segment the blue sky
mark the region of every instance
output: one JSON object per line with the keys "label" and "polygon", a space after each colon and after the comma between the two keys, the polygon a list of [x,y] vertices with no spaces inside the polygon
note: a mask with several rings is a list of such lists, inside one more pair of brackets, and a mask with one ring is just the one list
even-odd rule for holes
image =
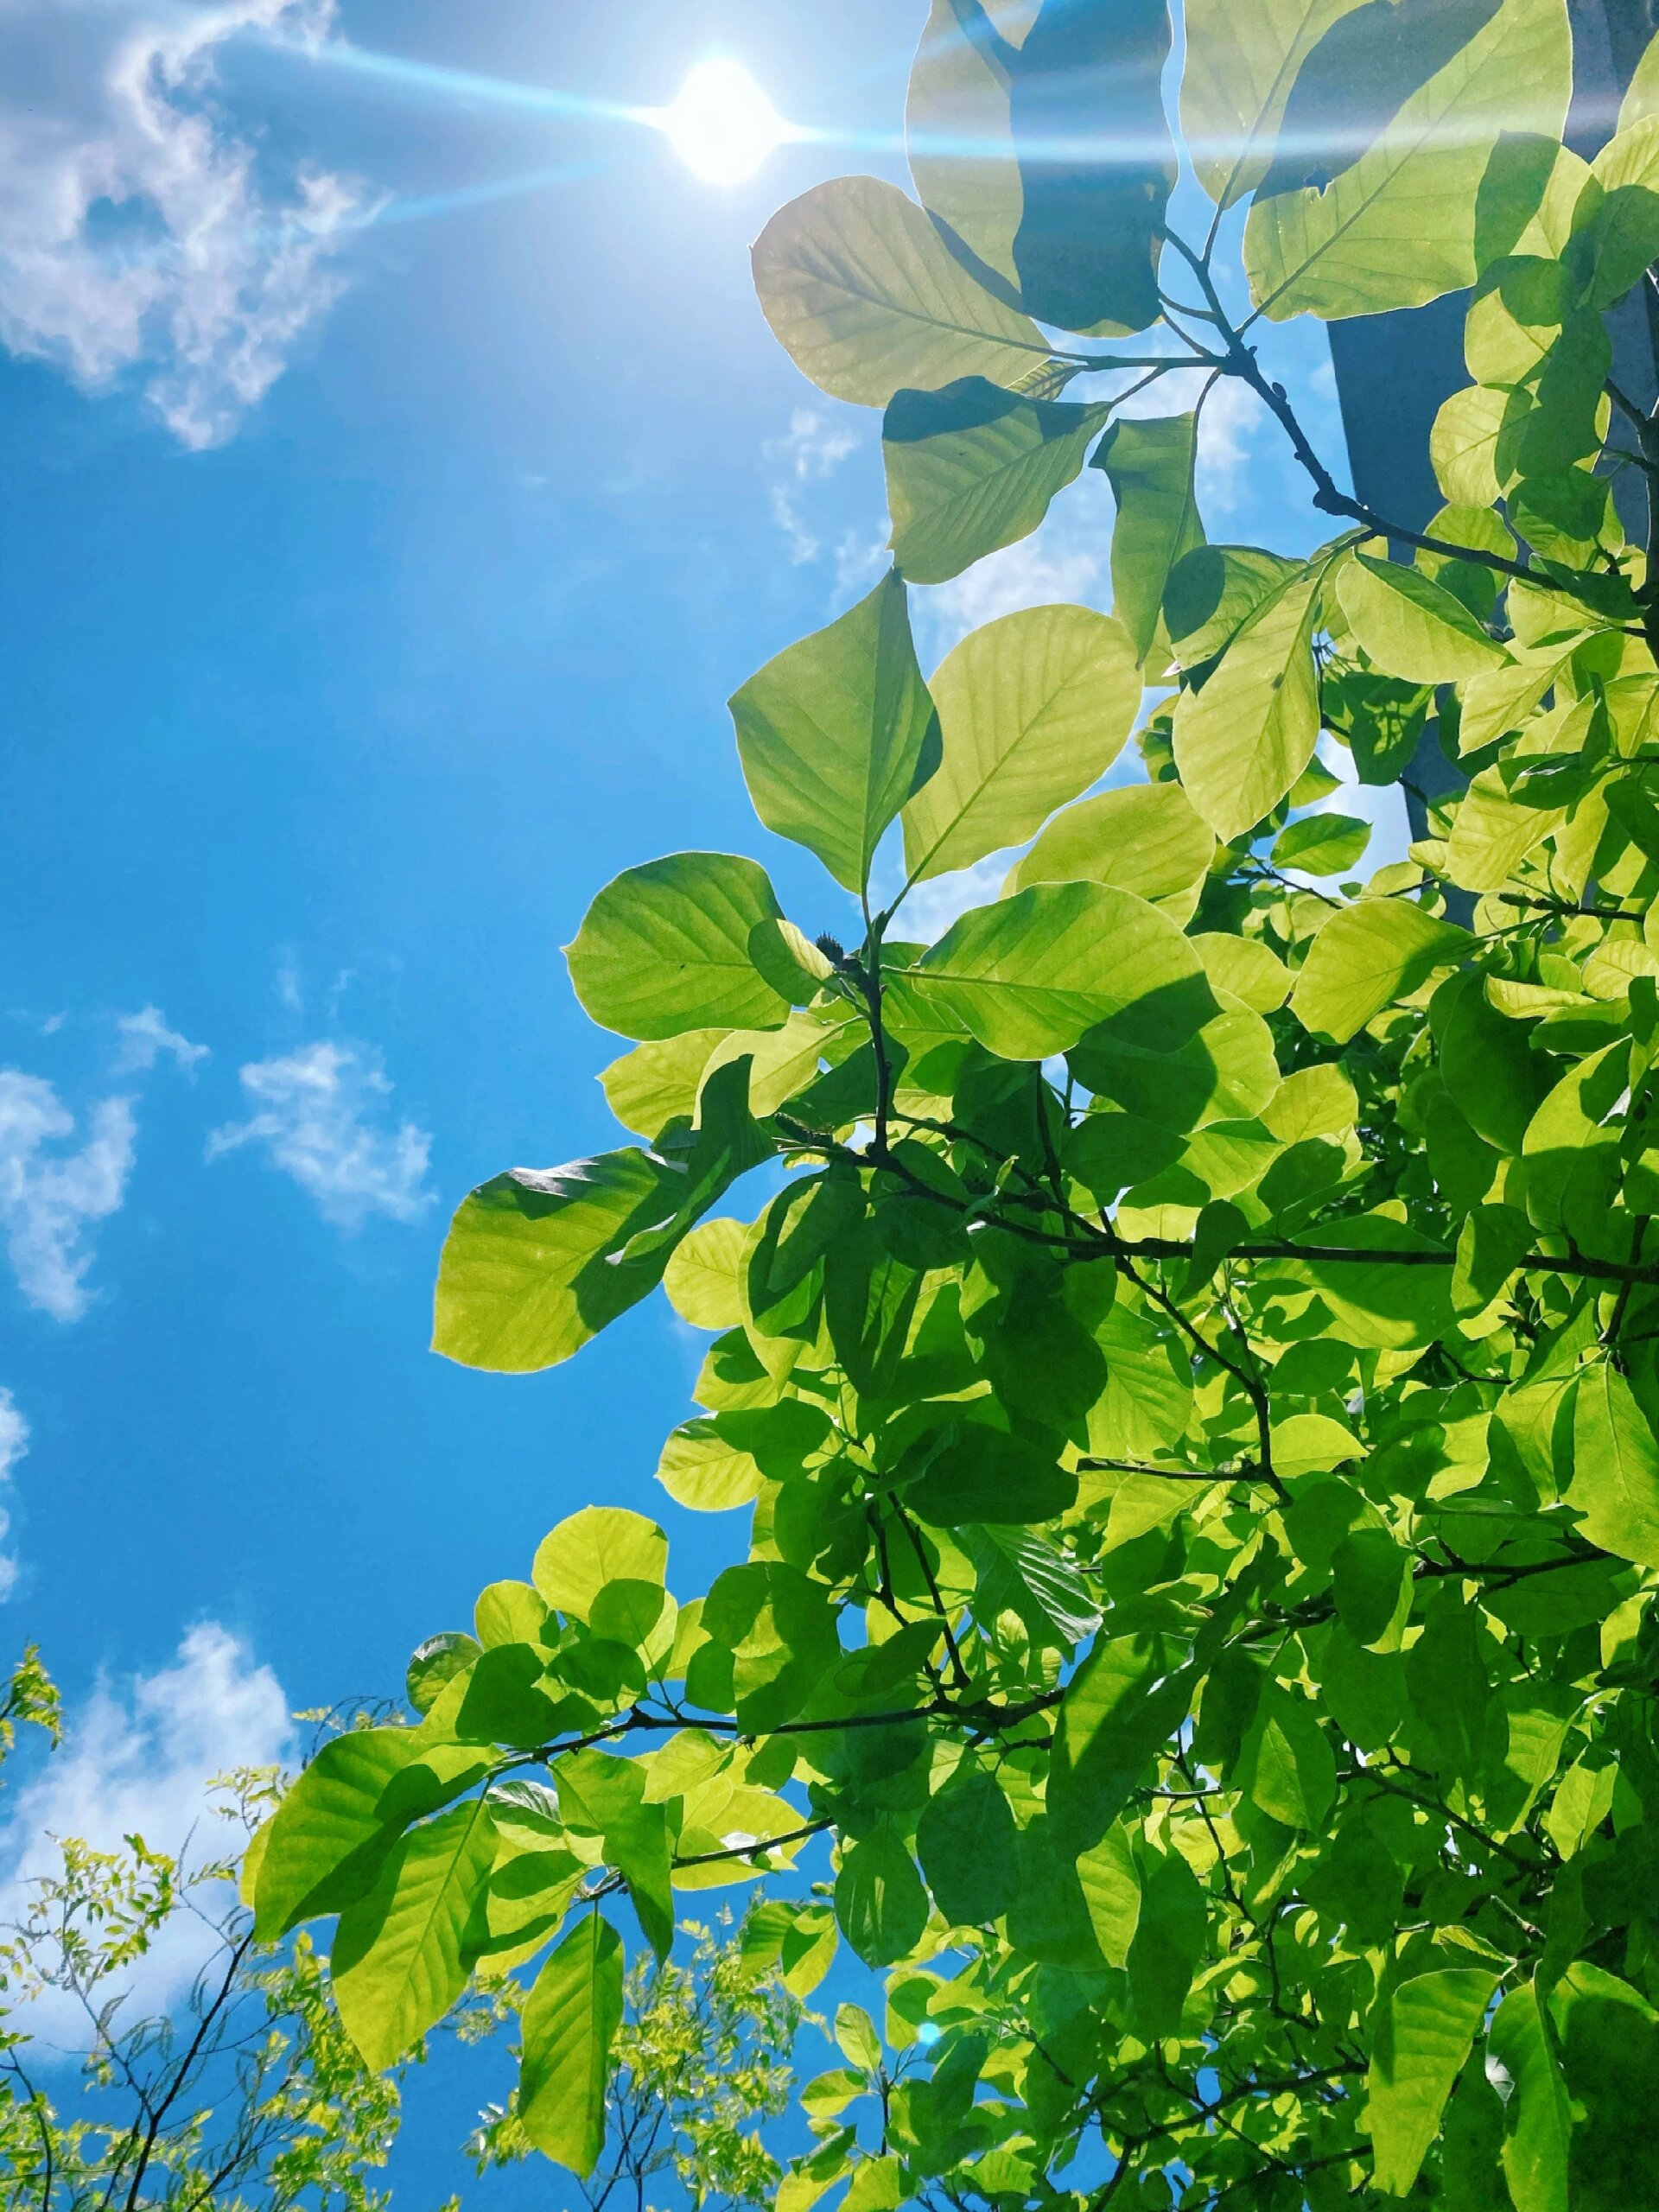
{"label": "blue sky", "polygon": [[[447,1212],[470,1185],[508,1164],[548,1165],[617,1141],[593,1077],[616,1049],[575,1007],[559,956],[592,895],[620,868],[680,845],[757,851],[808,929],[845,926],[842,895],[748,815],[722,702],[767,656],[868,588],[884,537],[877,419],[813,392],[772,342],[750,292],[746,246],[774,205],[825,174],[895,163],[850,143],[786,147],[747,186],[698,185],[652,130],[480,90],[479,79],[627,104],[662,102],[709,53],[740,55],[785,115],[849,137],[896,129],[921,0],[435,5],[429,0],[225,0],[214,11],[119,0],[15,0],[0,18],[0,808],[8,856],[0,899],[0,1463],[6,1465],[7,1648],[35,1638],[82,1718],[82,1745],[15,1804],[4,1866],[43,1822],[182,1821],[205,1767],[281,1751],[288,1708],[396,1690],[411,1644],[467,1618],[478,1586],[524,1569],[547,1526],[594,1497],[638,1505],[669,1524],[685,1587],[732,1552],[739,1532],[677,1512],[652,1481],[660,1439],[683,1414],[699,1350],[658,1299],[555,1374],[513,1382],[464,1373],[427,1353],[431,1280]],[[1107,606],[1105,485],[1091,478],[1033,539],[918,601],[927,653],[1011,605],[1075,597]],[[1215,409],[1202,488],[1211,535],[1297,549],[1321,535],[1265,426]],[[1321,335],[1274,336],[1327,452],[1341,450]]]}

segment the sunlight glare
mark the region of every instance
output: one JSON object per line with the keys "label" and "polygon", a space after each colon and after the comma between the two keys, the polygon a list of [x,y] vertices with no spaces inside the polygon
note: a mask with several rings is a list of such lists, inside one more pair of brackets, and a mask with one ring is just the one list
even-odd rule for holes
{"label": "sunlight glare", "polygon": [[693,174],[706,183],[733,184],[747,179],[791,133],[750,72],[734,59],[715,58],[698,64],[690,73],[673,104],[661,112],[661,124],[678,155]]}

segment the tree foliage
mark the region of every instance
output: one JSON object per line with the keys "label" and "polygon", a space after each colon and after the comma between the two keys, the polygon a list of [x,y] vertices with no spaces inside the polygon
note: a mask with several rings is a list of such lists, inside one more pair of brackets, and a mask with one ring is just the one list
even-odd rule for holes
{"label": "tree foliage", "polygon": [[[819,2145],[781,2183],[781,2212],[849,2183],[846,2204],[1333,2206],[1364,2197],[1593,2212],[1659,2197],[1655,1582],[1659,1574],[1659,591],[1613,498],[1659,470],[1659,425],[1611,378],[1608,317],[1659,251],[1659,60],[1592,164],[1561,145],[1573,63],[1564,0],[1190,0],[1179,119],[1216,219],[1196,241],[1170,228],[1165,10],[1153,0],[937,0],[910,88],[914,201],[869,179],[823,185],[773,217],[754,257],[767,318],[807,376],[884,414],[895,567],[865,601],[760,671],[732,703],[756,812],[860,900],[855,944],[790,918],[753,861],[693,853],[647,862],[601,891],[570,953],[583,1006],[632,1044],[604,1081],[636,1144],[564,1168],[498,1176],[456,1213],[438,1281],[437,1349],[482,1368],[549,1366],[658,1286],[712,1342],[659,1475],[681,1506],[747,1515],[748,1553],[698,1593],[670,1594],[664,1532],[635,1513],[589,1506],[411,1664],[413,1722],[331,1745],[289,1795],[263,1840],[261,1932],[338,1913],[334,1956],[347,2024],[380,2063],[433,2026],[476,1972],[528,1971],[519,2114],[528,2139],[581,2172],[593,2167],[626,1974],[614,1904],[666,1955],[680,1892],[787,1872],[811,1837],[829,1839],[834,1896],[772,1894],[757,1919],[786,1983],[809,1987],[839,1942],[887,1975],[885,2034],[849,2023],[846,2069],[803,2093]],[[1432,451],[1446,505],[1420,531],[1344,494],[1250,346],[1254,318],[1375,313],[1468,286],[1468,385],[1440,410]],[[989,625],[924,683],[906,596],[1026,535],[1086,465],[1112,482],[1114,618],[1052,607]],[[1274,418],[1337,535],[1306,560],[1205,539],[1192,485],[1205,406],[1231,379]],[[1374,786],[1398,781],[1427,728],[1466,779],[1403,861],[1359,877],[1365,823],[1323,812],[1322,730]],[[906,890],[1036,836],[1002,892],[925,944],[906,935]],[[1144,783],[1091,798],[1142,684],[1166,690],[1139,732]],[[764,1161],[785,1172],[753,1221],[716,1209]],[[1120,404],[1179,370],[1198,396],[1158,416]],[[909,880],[884,904],[873,856],[899,823]],[[1222,214],[1243,201],[1242,282],[1221,264]]]}
{"label": "tree foliage", "polygon": [[[304,1933],[277,1952],[255,1944],[232,1887],[238,1861],[279,1788],[273,1771],[248,1769],[223,1778],[215,1802],[226,1848],[192,1858],[168,1854],[134,1834],[111,1852],[71,1835],[54,1840],[56,1866],[28,1884],[20,1918],[0,1931],[0,2181],[7,2203],[35,2212],[84,2212],[119,2204],[134,2212],[375,2212],[391,2200],[373,2184],[398,2132],[400,2084],[369,2068],[339,2021],[325,1961]],[[18,1719],[38,1725],[55,1745],[60,1730],[59,1696],[32,1646],[13,1671],[0,1710],[0,1764],[13,1746]],[[155,2013],[141,2010],[131,1984],[149,1955],[181,1948],[201,1961],[182,2001]]]}

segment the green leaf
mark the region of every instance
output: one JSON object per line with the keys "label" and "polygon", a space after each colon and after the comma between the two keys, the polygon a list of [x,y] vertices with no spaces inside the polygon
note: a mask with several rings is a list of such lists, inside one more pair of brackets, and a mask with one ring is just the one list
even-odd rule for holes
{"label": "green leaf", "polygon": [[1236,1772],[1236,1783],[1255,1805],[1282,1826],[1317,1834],[1323,1827],[1336,1796],[1335,1758],[1313,1706],[1300,1695],[1270,1686],[1262,1692],[1255,1718],[1245,1738]]}
{"label": "green leaf", "polygon": [[734,695],[730,702],[746,782],[757,812],[768,828],[813,851],[842,887],[861,893],[882,833],[938,765],[940,740],[937,714],[916,661],[904,582],[889,572],[868,595],[837,620],[778,655]]}
{"label": "green leaf", "polygon": [[284,1796],[269,1829],[257,1879],[256,1929],[260,1941],[275,1941],[305,1919],[339,1910],[367,1892],[391,1844],[410,1815],[395,1815],[386,1808],[387,1785],[417,1758],[421,1747],[411,1732],[399,1727],[352,1731],[327,1742]]}
{"label": "green leaf", "polygon": [[[1562,0],[1421,0],[1403,16],[1399,7],[1359,9],[1332,27],[1303,65],[1284,120],[1289,150],[1260,186],[1246,226],[1244,257],[1254,300],[1274,321],[1306,312],[1331,319],[1416,305],[1472,282],[1477,203],[1484,172],[1502,133],[1528,131],[1560,140],[1572,83],[1571,41]],[[1307,137],[1331,138],[1332,124],[1344,127],[1332,157],[1336,175],[1308,182]],[[1368,90],[1376,133],[1344,162],[1356,135],[1355,88]]]}
{"label": "green leaf", "polygon": [[1258,939],[1236,937],[1224,932],[1203,932],[1188,939],[1201,959],[1212,988],[1229,997],[1262,1015],[1277,1010],[1290,995],[1292,974],[1271,948]]}
{"label": "green leaf", "polygon": [[[1417,1264],[1309,1256],[1292,1262],[1267,1262],[1261,1272],[1268,1279],[1294,1278],[1314,1286],[1331,1311],[1330,1334],[1355,1346],[1398,1350],[1421,1349],[1451,1333],[1455,1325],[1450,1302],[1450,1267],[1439,1262]],[[1380,1211],[1321,1224],[1296,1240],[1307,1250],[1440,1254],[1433,1241],[1389,1214]]]}
{"label": "green leaf", "polygon": [[1006,1797],[992,1774],[966,1760],[924,1808],[917,1830],[917,1855],[940,1912],[951,1925],[983,1927],[1002,1916],[1013,1903],[1019,1880],[1016,1827]]}
{"label": "green leaf", "polygon": [[764,1477],[753,1457],[727,1440],[711,1420],[696,1419],[674,1430],[663,1446],[656,1477],[677,1503],[696,1511],[725,1511],[751,1503],[760,1494]]}
{"label": "green leaf", "polygon": [[1448,501],[1472,506],[1494,503],[1503,492],[1497,469],[1497,442],[1510,398],[1507,392],[1472,385],[1451,395],[1440,407],[1430,437],[1430,454],[1438,485]]}
{"label": "green leaf", "polygon": [[927,1921],[927,1896],[904,1839],[889,1817],[883,1816],[868,1834],[843,1847],[834,1891],[836,1919],[849,1944],[868,1966],[888,1966],[907,1956],[920,1940]]}
{"label": "green leaf", "polygon": [[1345,1043],[1384,1007],[1421,988],[1439,969],[1453,966],[1473,944],[1470,932],[1399,899],[1368,899],[1340,911],[1321,927],[1291,995],[1291,1009],[1308,1031]]}
{"label": "green leaf", "polygon": [[703,1085],[697,1129],[664,1131],[652,1154],[631,1148],[549,1171],[516,1169],[482,1185],[461,1203],[446,1239],[436,1290],[433,1349],[464,1364],[519,1372],[557,1363],[656,1287],[677,1243],[737,1176],[772,1154],[772,1141],[747,1112],[747,1063],[741,1061],[716,1071]]}
{"label": "green leaf", "polygon": [[1162,612],[1179,667],[1191,671],[1219,655],[1253,611],[1281,584],[1300,571],[1301,564],[1257,548],[1235,545],[1202,545],[1187,553],[1173,568],[1166,585]]}
{"label": "green leaf", "polygon": [[1369,842],[1372,826],[1363,819],[1340,814],[1321,812],[1290,823],[1280,832],[1272,849],[1272,863],[1281,868],[1298,868],[1309,874],[1325,878],[1345,873],[1356,866]]}
{"label": "green leaf", "polygon": [[1382,561],[1358,552],[1339,570],[1337,587],[1342,607],[1357,640],[1377,669],[1417,684],[1460,681],[1505,666],[1509,657],[1456,597],[1415,568]]}
{"label": "green leaf", "polygon": [[1619,1126],[1616,1118],[1626,1084],[1629,1064],[1629,1042],[1617,1037],[1614,1042],[1570,1065],[1541,1103],[1527,1128],[1522,1147],[1527,1211],[1535,1226],[1548,1231],[1562,1231],[1596,1249],[1619,1178]]}
{"label": "green leaf", "polygon": [[1362,1528],[1352,1532],[1337,1549],[1332,1558],[1333,1592],[1338,1615],[1356,1643],[1367,1649],[1396,1649],[1411,1605],[1413,1555],[1396,1544],[1383,1529]]}
{"label": "green leaf", "polygon": [[803,372],[823,390],[842,400],[881,407],[901,388],[932,389],[965,376],[981,376],[1004,385],[1015,383],[1047,357],[1048,348],[1031,319],[991,296],[954,258],[924,210],[893,185],[863,175],[832,179],[790,202],[772,217],[752,249],[755,289],[772,332]]}
{"label": "green leaf", "polygon": [[1567,1504],[1581,1514],[1580,1534],[1602,1550],[1645,1567],[1659,1567],[1659,1448],[1626,1378],[1605,1359],[1586,1370],[1580,1381],[1573,1414],[1573,1478],[1566,1497]]}
{"label": "green leaf", "polygon": [[986,555],[1029,535],[1040,524],[1053,496],[1079,474],[1088,445],[1108,418],[1108,407],[1025,398],[979,378],[970,377],[936,392],[900,391],[887,406],[882,438],[897,569],[912,583],[934,584],[949,581]]}
{"label": "green leaf", "polygon": [[906,871],[913,881],[955,870],[1030,837],[1052,811],[1092,784],[1116,758],[1139,710],[1142,689],[1122,624],[1079,606],[1054,606],[1014,612],[970,633],[946,657],[930,683],[939,716],[944,748],[939,768],[903,810]]}
{"label": "green leaf", "polygon": [[851,2065],[868,2073],[878,2069],[881,2062],[881,2044],[874,2024],[861,2007],[845,2002],[837,2007],[834,2022],[834,2034],[838,2047]]}
{"label": "green leaf", "polygon": [[992,906],[969,910],[912,969],[893,973],[888,988],[898,1014],[918,1028],[969,1034],[1005,1058],[1038,1060],[1070,1048],[1089,1030],[1128,1007],[1166,996],[1186,1006],[1202,968],[1176,925],[1151,906],[1127,893],[1086,881],[1036,885]]}
{"label": "green leaf", "polygon": [[1215,852],[1215,836],[1194,809],[1179,782],[1131,785],[1081,800],[1052,820],[1010,874],[1007,889],[1017,892],[1037,883],[1093,880],[1170,907],[1172,920],[1186,919]]}
{"label": "green leaf", "polygon": [[636,1234],[672,1220],[682,1183],[655,1156],[631,1148],[550,1171],[517,1170],[497,1177],[470,1194],[455,1214],[443,1250],[437,1286],[433,1349],[465,1365],[523,1373],[558,1363],[657,1285],[669,1250],[631,1264],[613,1262]]}
{"label": "green leaf", "polygon": [[1520,1260],[1530,1250],[1533,1232],[1528,1217],[1513,1206],[1494,1204],[1476,1205],[1466,1217],[1460,1231],[1451,1290],[1452,1306],[1467,1328],[1487,1311],[1503,1290]]}
{"label": "green leaf", "polygon": [[739,1325],[747,1318],[739,1272],[748,1232],[747,1224],[728,1217],[703,1222],[680,1243],[666,1267],[663,1284],[677,1315],[693,1326],[718,1331]]}
{"label": "green leaf", "polygon": [[390,2066],[442,2018],[464,1988],[473,1958],[482,1943],[481,1904],[496,1853],[496,1834],[487,1802],[478,1799],[457,1806],[405,1836],[390,1855],[372,1891],[342,1912],[332,1951],[332,1986],[342,2023],[367,2065],[378,2072]]}
{"label": "green leaf", "polygon": [[1174,754],[1182,781],[1198,811],[1224,840],[1233,840],[1265,816],[1290,789],[1313,757],[1319,731],[1319,697],[1312,648],[1322,572],[1309,567],[1296,570],[1255,605],[1231,640],[1217,668],[1200,690],[1184,690],[1176,706],[1173,726]]}
{"label": "green leaf", "polygon": [[920,1450],[922,1469],[903,1491],[904,1503],[918,1517],[936,1528],[955,1528],[974,1523],[1033,1524],[1058,1517],[1077,1500],[1077,1478],[1036,1446],[1004,1431],[972,1421],[951,1425],[926,1437]]}
{"label": "green leaf", "polygon": [[1461,2070],[1497,1984],[1497,1976],[1482,1968],[1444,1968],[1414,1976],[1395,1986],[1376,2031],[1368,2086],[1364,2126],[1374,2140],[1376,2186],[1383,2193],[1402,2197],[1409,2193],[1439,2129],[1440,2116],[1454,2082]]}
{"label": "green leaf", "polygon": [[[449,1725],[459,1741],[529,1748],[546,1741],[558,1731],[559,1713],[554,1700],[540,1685],[549,1656],[537,1642],[502,1642],[483,1652],[468,1675],[463,1698]],[[532,1590],[526,1594],[540,1604]]]}
{"label": "green leaf", "polygon": [[1648,2120],[1659,2094],[1659,2015],[1629,1983],[1586,1961],[1569,1965],[1550,2000],[1550,2013],[1558,2031],[1567,2086],[1581,2117],[1572,2135],[1567,2201],[1573,2212],[1627,2212],[1627,2208],[1652,2202],[1659,2187],[1659,2144]]}
{"label": "green leaf", "polygon": [[964,260],[1045,322],[1100,335],[1146,328],[1159,315],[1154,275],[1165,207],[1175,174],[1159,82],[1171,40],[1165,0],[1128,0],[1047,10],[995,5],[992,17],[935,0],[912,74],[907,110],[911,168],[924,201]]}
{"label": "green leaf", "polygon": [[1077,1873],[1096,1942],[1109,1964],[1120,1969],[1126,1965],[1136,1935],[1142,1903],[1141,1882],[1128,1829],[1122,1823],[1113,1826],[1096,1846],[1078,1856]]}
{"label": "green leaf", "polygon": [[456,1632],[446,1632],[424,1640],[411,1656],[406,1673],[406,1693],[411,1707],[423,1714],[429,1710],[447,1682],[472,1665],[480,1654],[480,1644],[472,1636]]}
{"label": "green leaf", "polygon": [[1176,1851],[1145,1853],[1143,1886],[1135,1931],[1127,1958],[1131,2011],[1138,2032],[1149,2041],[1177,2034],[1208,1935],[1208,1917],[1204,1891],[1186,1861]]}
{"label": "green leaf", "polygon": [[576,1834],[598,1834],[607,1862],[622,1874],[645,1938],[661,1960],[668,1957],[675,1930],[667,1813],[663,1803],[645,1799],[646,1770],[642,1761],[590,1748],[561,1759],[556,1770],[560,1808],[568,1828]]}
{"label": "green leaf", "polygon": [[1165,417],[1119,417],[1111,424],[1090,461],[1108,475],[1116,504],[1111,558],[1115,610],[1133,641],[1137,664],[1144,664],[1154,649],[1166,587],[1176,563],[1205,542],[1197,507],[1194,480],[1198,442],[1197,412]]}
{"label": "green leaf", "polygon": [[667,1567],[667,1539],[661,1527],[638,1513],[621,1508],[589,1506],[561,1522],[543,1541],[537,1552],[532,1571],[536,1587],[547,1604],[568,1617],[588,1622],[598,1594],[608,1583],[623,1580],[663,1585]]}
{"label": "green leaf", "polygon": [[611,2050],[622,2016],[623,1961],[620,1941],[608,1923],[595,1912],[588,1915],[554,1951],[540,1971],[524,2011],[518,2113],[527,2138],[543,2153],[582,2179],[593,2171],[603,2145]]}
{"label": "green leaf", "polygon": [[1074,1854],[1095,1847],[1126,1805],[1147,1766],[1185,1718],[1194,1685],[1180,1665],[1185,1653],[1161,1635],[1100,1636],[1068,1688],[1055,1738],[1048,1792],[1048,1809],[1058,1843]]}
{"label": "green leaf", "polygon": [[700,1087],[712,1052],[729,1032],[712,1028],[690,1031],[673,1038],[641,1043],[604,1069],[599,1077],[612,1113],[625,1128],[652,1140],[674,1119],[693,1117]]}
{"label": "green leaf", "polygon": [[1015,1611],[1039,1639],[1052,1643],[1056,1630],[1066,1649],[1100,1626],[1101,1610],[1087,1583],[1061,1549],[1038,1534],[1013,1525],[989,1523],[968,1530],[964,1542],[976,1570],[976,1610],[981,1618],[994,1618],[1003,1611]]}
{"label": "green leaf", "polygon": [[583,1009],[601,1027],[639,1039],[663,1039],[710,1027],[774,1028],[786,1020],[790,1006],[760,974],[748,951],[751,932],[780,914],[766,873],[752,860],[719,854],[686,853],[628,869],[598,893],[567,952],[572,982]]}
{"label": "green leaf", "polygon": [[1611,307],[1637,283],[1659,253],[1659,118],[1649,117],[1620,130],[1596,156],[1574,215],[1572,258],[1574,273],[1588,271],[1582,295],[1585,305],[1598,310]]}
{"label": "green leaf", "polygon": [[548,1609],[537,1592],[526,1582],[504,1579],[486,1586],[474,1604],[474,1620],[479,1642],[489,1649],[510,1643],[528,1644],[539,1642],[546,1628]]}
{"label": "green leaf", "polygon": [[1200,183],[1220,208],[1229,207],[1260,184],[1272,160],[1274,141],[1299,71],[1330,26],[1363,3],[1363,0],[1258,0],[1246,10],[1224,0],[1186,0],[1186,56],[1179,98],[1182,127]]}

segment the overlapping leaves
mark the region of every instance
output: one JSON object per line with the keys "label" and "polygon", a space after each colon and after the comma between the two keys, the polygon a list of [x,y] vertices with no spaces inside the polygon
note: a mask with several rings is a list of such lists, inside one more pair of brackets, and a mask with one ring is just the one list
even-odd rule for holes
{"label": "overlapping leaves", "polygon": [[[803,2094],[817,2143],[782,2185],[787,2212],[847,2182],[850,2212],[912,2201],[1053,2204],[1084,2141],[1141,2201],[1335,2205],[1364,2195],[1548,2212],[1647,2201],[1659,2183],[1643,2116],[1659,2066],[1654,1591],[1659,1585],[1659,679],[1645,563],[1611,500],[1605,314],[1659,247],[1651,67],[1593,168],[1559,146],[1568,60],[1557,0],[1190,8],[1182,114],[1201,180],[1222,209],[1252,195],[1245,260],[1268,314],[1371,312],[1470,282],[1469,390],[1442,411],[1433,453],[1448,503],[1408,563],[1375,517],[1311,472],[1322,508],[1355,524],[1305,561],[1205,540],[1194,502],[1203,412],[1135,416],[1061,396],[1084,355],[1045,356],[1036,325],[1097,334],[1152,322],[1160,252],[1203,289],[1211,252],[1166,245],[1161,10],[1067,0],[939,1],[911,86],[912,201],[866,179],[822,188],[773,220],[756,252],[764,305],[794,359],[830,392],[883,406],[896,569],[844,617],[772,661],[732,702],[743,767],[761,821],[819,858],[833,887],[792,919],[753,861],[693,854],[633,868],[598,895],[569,951],[582,1004],[633,1045],[604,1080],[638,1147],[486,1184],[457,1214],[439,1279],[439,1348],[496,1370],[552,1365],[659,1282],[708,1349],[658,1478],[678,1507],[748,1516],[747,1553],[678,1604],[654,1522],[587,1507],[411,1662],[411,1724],[343,1737],[308,1769],[262,1846],[261,1927],[334,1915],[342,2015],[377,2062],[409,2048],[473,1975],[534,1968],[518,2095],[531,2139],[579,2172],[595,2158],[621,1965],[612,1897],[659,1952],[673,1942],[676,1892],[818,1862],[756,1916],[755,1967],[813,1986],[841,1942],[888,1977],[883,2023],[842,2007],[839,2066]],[[1047,606],[987,623],[924,679],[909,594],[1033,530],[1093,449],[1115,494],[1114,615]],[[1363,874],[1370,820],[1329,806],[1344,752],[1360,784],[1392,784],[1427,743],[1471,771],[1406,855]],[[1001,855],[1007,880],[912,942],[912,887]],[[1205,374],[1243,377],[1302,439],[1211,290]],[[1060,127],[1091,98],[1129,151],[1114,164]]]}

